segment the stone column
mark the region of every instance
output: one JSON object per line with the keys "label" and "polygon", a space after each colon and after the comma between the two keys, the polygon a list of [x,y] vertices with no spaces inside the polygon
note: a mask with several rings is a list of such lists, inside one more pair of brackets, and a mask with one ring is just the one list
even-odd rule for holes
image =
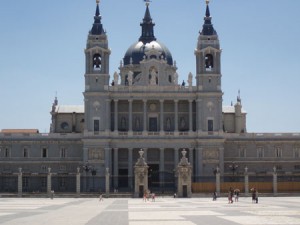
{"label": "stone column", "polygon": [[160,133],[163,134],[164,130],[164,114],[163,116],[164,110],[164,100],[160,100]]}
{"label": "stone column", "polygon": [[51,195],[52,184],[51,181],[51,169],[49,166],[48,170],[47,179],[47,191],[49,198]]}
{"label": "stone column", "polygon": [[221,189],[220,174],[220,170],[218,166],[216,169],[216,191],[218,196],[220,196]]}
{"label": "stone column", "polygon": [[18,177],[18,197],[22,197],[22,188],[23,190],[22,185],[22,176],[23,178],[22,173],[22,168],[19,168]]}
{"label": "stone column", "polygon": [[143,100],[143,133],[145,134],[147,131],[147,100]]}
{"label": "stone column", "polygon": [[132,106],[133,100],[131,99],[128,100],[129,104],[129,133],[132,133],[133,129],[132,128]]}
{"label": "stone column", "polygon": [[111,101],[112,100],[108,99],[106,101],[106,132],[112,131],[111,130]]}
{"label": "stone column", "polygon": [[192,166],[194,166],[194,153],[193,155],[194,149],[192,148],[190,149],[189,150],[189,161]]}
{"label": "stone column", "polygon": [[175,117],[174,121],[175,125],[175,132],[178,132],[178,100],[174,100],[174,105]]}
{"label": "stone column", "polygon": [[109,197],[110,189],[110,176],[109,169],[110,168],[106,167],[105,172],[105,189],[106,197]]}
{"label": "stone column", "polygon": [[114,132],[118,132],[118,99],[115,99],[114,102]]}
{"label": "stone column", "polygon": [[273,170],[273,194],[276,195],[277,195],[278,191],[278,185],[277,180],[278,182],[277,175],[276,167],[274,165]]}
{"label": "stone column", "polygon": [[160,159],[159,166],[159,170],[160,174],[159,172],[160,183],[160,187],[163,188],[164,182],[164,173],[163,173],[165,169],[164,168],[164,148],[160,148]]}
{"label": "stone column", "polygon": [[80,180],[81,176],[80,169],[81,168],[77,167],[76,180],[76,193],[78,197],[80,194],[81,189],[80,191],[80,185],[81,181]]}
{"label": "stone column", "polygon": [[178,148],[174,148],[174,169],[176,169],[178,165],[179,161],[179,155],[178,151],[179,149]]}
{"label": "stone column", "polygon": [[201,122],[202,124],[201,113],[201,107],[202,101],[201,99],[197,99],[196,102],[196,121],[197,125],[196,127],[198,128],[196,128],[198,132],[201,132],[202,130],[202,126]]}
{"label": "stone column", "polygon": [[189,100],[189,132],[192,132],[193,130],[193,121],[192,106],[193,100]]}
{"label": "stone column", "polygon": [[203,171],[200,169],[202,169],[203,161],[203,148],[199,147],[197,149],[196,147],[197,153],[197,163],[196,172],[198,178],[200,176],[203,175]]}
{"label": "stone column", "polygon": [[113,170],[114,174],[113,172],[114,180],[114,188],[118,188],[118,148],[114,148],[114,172]]}
{"label": "stone column", "polygon": [[133,181],[133,150],[134,149],[130,148],[128,150],[128,178],[129,176],[128,180],[130,191],[132,191]]}
{"label": "stone column", "polygon": [[245,189],[245,195],[247,196],[249,193],[249,177],[247,165],[244,170],[244,181],[245,185],[244,183],[245,187],[244,186]]}

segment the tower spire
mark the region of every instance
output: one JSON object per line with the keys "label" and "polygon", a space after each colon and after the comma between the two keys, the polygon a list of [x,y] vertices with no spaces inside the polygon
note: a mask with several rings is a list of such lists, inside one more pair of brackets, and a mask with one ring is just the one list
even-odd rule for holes
{"label": "tower spire", "polygon": [[210,15],[210,11],[209,6],[210,1],[208,0],[206,0],[206,13],[204,19],[204,23],[203,28],[201,34],[204,35],[217,35],[217,34],[213,27],[211,20],[212,19]]}
{"label": "tower spire", "polygon": [[103,27],[102,23],[101,22],[101,18],[102,18],[100,14],[99,6],[100,0],[96,0],[96,4],[97,4],[96,8],[96,12],[94,18],[94,23],[92,28],[90,32],[93,35],[100,35],[105,33]]}
{"label": "tower spire", "polygon": [[149,7],[150,1],[148,0],[144,0],[146,3],[146,9],[145,14],[144,16],[143,21],[140,25],[142,28],[142,34],[140,38],[139,37],[139,41],[141,41],[145,44],[146,43],[150,43],[151,41],[155,41],[156,39],[154,35],[154,28],[155,24],[152,21],[152,19],[150,13]]}

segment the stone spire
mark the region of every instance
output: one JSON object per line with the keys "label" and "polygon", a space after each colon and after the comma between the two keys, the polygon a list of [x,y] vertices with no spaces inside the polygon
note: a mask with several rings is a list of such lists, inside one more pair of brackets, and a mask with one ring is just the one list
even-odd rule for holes
{"label": "stone spire", "polygon": [[211,20],[212,19],[210,15],[209,2],[209,0],[206,0],[206,16],[204,18],[204,23],[203,28],[201,32],[202,35],[206,35],[209,36],[213,35],[217,35],[216,31],[214,30]]}
{"label": "stone spire", "polygon": [[150,14],[149,5],[149,1],[147,0],[146,3],[146,9],[145,14],[143,20],[144,21],[140,24],[142,28],[142,34],[140,38],[139,37],[139,41],[142,41],[144,44],[149,43],[152,41],[155,41],[156,39],[154,35],[154,28],[155,24],[152,21],[151,15]]}
{"label": "stone spire", "polygon": [[99,6],[100,0],[96,0],[96,4],[97,4],[96,8],[96,12],[94,18],[94,23],[92,28],[90,32],[93,35],[101,35],[105,33],[103,27],[102,23],[101,22],[101,18],[102,18],[100,14]]}

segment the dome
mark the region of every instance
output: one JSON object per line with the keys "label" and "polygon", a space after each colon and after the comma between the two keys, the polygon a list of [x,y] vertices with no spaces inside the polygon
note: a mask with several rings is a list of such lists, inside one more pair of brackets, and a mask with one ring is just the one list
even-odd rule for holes
{"label": "dome", "polygon": [[145,44],[141,41],[139,41],[130,46],[126,53],[124,57],[124,65],[129,65],[132,58],[132,64],[139,64],[143,59],[146,51],[147,52],[149,50],[154,48],[156,50],[162,53],[160,54],[163,55],[164,59],[166,59],[168,64],[171,65],[173,65],[173,61],[172,56],[170,52],[167,47],[163,44],[155,40],[156,41],[152,41],[149,43],[145,43]]}

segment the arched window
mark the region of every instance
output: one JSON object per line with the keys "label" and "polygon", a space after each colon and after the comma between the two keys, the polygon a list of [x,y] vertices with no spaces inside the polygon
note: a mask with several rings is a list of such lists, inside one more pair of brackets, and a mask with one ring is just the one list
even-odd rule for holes
{"label": "arched window", "polygon": [[214,68],[213,56],[211,54],[207,54],[205,57],[205,65],[206,71],[208,71],[212,70],[213,66]]}
{"label": "arched window", "polygon": [[93,68],[99,70],[101,70],[102,60],[101,55],[97,53],[97,55],[96,53],[93,57]]}

